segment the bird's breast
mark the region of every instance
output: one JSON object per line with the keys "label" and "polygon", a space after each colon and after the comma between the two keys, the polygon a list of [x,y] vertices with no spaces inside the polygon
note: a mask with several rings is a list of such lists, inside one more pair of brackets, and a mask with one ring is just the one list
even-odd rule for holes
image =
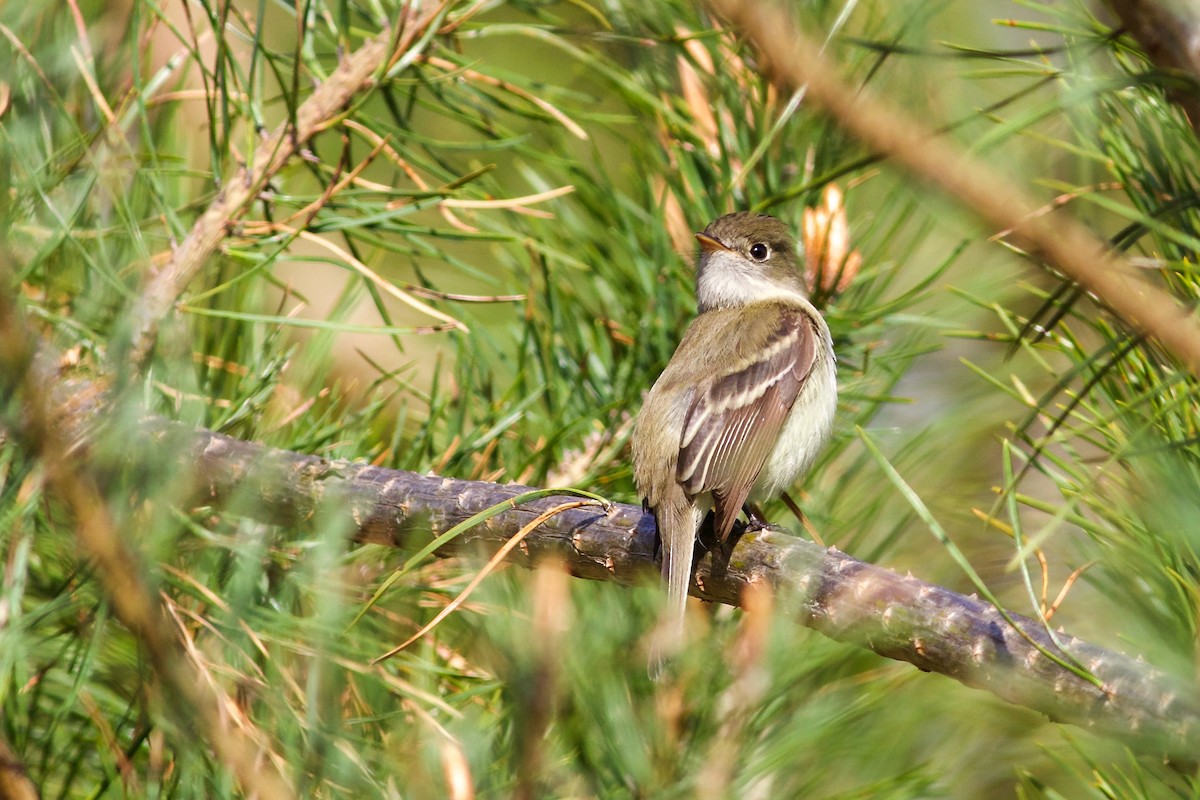
{"label": "bird's breast", "polygon": [[767,458],[751,492],[751,500],[764,501],[774,497],[793,483],[808,470],[830,437],[837,403],[836,368],[832,352],[828,351],[822,353],[790,412],[777,443]]}

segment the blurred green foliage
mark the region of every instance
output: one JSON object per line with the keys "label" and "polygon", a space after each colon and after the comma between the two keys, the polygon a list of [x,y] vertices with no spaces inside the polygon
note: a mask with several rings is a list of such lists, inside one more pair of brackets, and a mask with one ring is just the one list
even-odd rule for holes
{"label": "blurred green foliage", "polygon": [[[131,1],[0,4],[0,247],[29,320],[85,374],[121,376],[121,392],[91,466],[198,663],[306,797],[449,797],[452,775],[467,776],[479,797],[1193,797],[1195,775],[978,693],[794,626],[784,609],[752,621],[732,609],[693,609],[694,640],[674,682],[650,683],[644,661],[660,593],[560,579],[556,571],[501,570],[432,634],[378,668],[367,662],[419,628],[460,591],[480,565],[468,559],[437,562],[412,571],[355,627],[348,623],[402,558],[389,549],[346,545],[345,532],[321,521],[284,531],[182,501],[188,477],[168,467],[131,470],[124,455],[169,446],[138,435],[147,410],[290,449],[460,477],[586,488],[635,502],[625,447],[633,414],[693,314],[690,232],[734,208],[767,209],[796,227],[830,180],[842,185],[862,273],[826,310],[839,355],[841,398],[836,438],[803,489],[802,506],[821,537],[859,557],[963,589],[970,584],[892,491],[852,431],[862,425],[921,493],[991,588],[1018,612],[1036,615],[1069,585],[1052,623],[1193,676],[1198,570],[1194,514],[1200,494],[1195,380],[956,208],[861,150],[803,101],[778,95],[752,50],[688,2],[452,3],[446,24],[273,180],[185,296],[147,372],[130,376],[109,355],[145,276],[180,242],[245,159],[361,41],[404,13],[397,2],[162,4]],[[1046,213],[1075,215],[1137,257],[1186,303],[1196,301],[1197,146],[1194,131],[1164,97],[1161,77],[1082,0],[1060,3],[802,3],[794,11],[852,78],[934,122],[1046,199]],[[46,797],[238,797],[240,789],[199,738],[170,715],[135,639],[114,620],[60,505],[40,491],[42,464],[0,439],[0,540],[5,554],[0,619],[0,732]],[[470,329],[457,332],[363,277],[369,270]],[[546,201],[502,201],[569,187]],[[4,425],[20,419],[6,397]]]}

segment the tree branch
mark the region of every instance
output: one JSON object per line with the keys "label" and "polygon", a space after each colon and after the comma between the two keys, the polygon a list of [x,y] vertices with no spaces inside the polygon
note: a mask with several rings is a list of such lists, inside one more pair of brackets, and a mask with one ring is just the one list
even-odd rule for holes
{"label": "tree branch", "polygon": [[160,322],[227,234],[230,224],[241,215],[272,177],[314,136],[337,118],[354,95],[371,86],[387,68],[419,42],[422,36],[448,5],[449,0],[439,3],[407,5],[400,16],[402,27],[398,31],[388,26],[345,58],[296,110],[294,118],[281,123],[258,147],[249,163],[243,166],[228,180],[215,200],[195,222],[189,234],[174,251],[166,264],[150,276],[132,310],[128,358],[137,367],[149,357],[155,344]]}
{"label": "tree branch", "polygon": [[843,128],[881,155],[945,192],[998,230],[1011,230],[1018,242],[1035,258],[1047,263],[1094,295],[1129,328],[1149,335],[1183,364],[1194,377],[1200,377],[1200,319],[1161,288],[1147,280],[1127,259],[1063,212],[1050,216],[1038,213],[1039,206],[1022,189],[913,116],[842,78],[836,66],[822,54],[821,45],[798,28],[781,9],[771,4],[733,0],[710,0],[710,6],[744,31],[772,65],[774,81],[786,95],[807,86],[806,99],[818,104]]}
{"label": "tree branch", "polygon": [[[713,602],[738,605],[751,585],[768,586],[801,623],[829,636],[988,691],[1005,700],[1127,742],[1150,752],[1192,757],[1200,743],[1200,703],[1194,691],[1147,664],[1061,633],[1052,638],[1041,623],[1012,614],[1016,629],[992,605],[879,567],[776,530],[747,534],[739,541],[727,570],[716,569],[709,555],[700,562],[691,594]],[[222,506],[238,498],[237,508],[249,516],[272,524],[293,525],[318,515],[324,520],[341,519],[354,540],[415,550],[482,510],[511,501],[529,488],[423,475],[279,450],[159,420],[149,422],[154,436],[171,438],[153,452],[179,452],[182,465],[195,472],[197,502]],[[529,568],[547,562],[559,563],[577,577],[627,584],[656,578],[654,520],[635,505],[613,504],[608,510],[574,509],[554,516],[530,534],[508,559]],[[534,517],[563,499],[551,497],[511,507],[441,547],[439,555],[493,554]],[[1079,663],[1098,680],[1102,689],[1048,659],[1038,648]]]}

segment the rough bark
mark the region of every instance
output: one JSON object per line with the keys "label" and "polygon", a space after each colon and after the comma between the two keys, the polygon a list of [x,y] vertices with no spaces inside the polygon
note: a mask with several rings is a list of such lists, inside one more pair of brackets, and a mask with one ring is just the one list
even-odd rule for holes
{"label": "rough bark", "polygon": [[[737,605],[751,584],[768,585],[799,622],[832,637],[958,680],[1065,722],[1124,739],[1142,750],[1191,758],[1200,744],[1200,707],[1194,687],[1181,685],[1146,663],[1060,633],[1061,650],[1039,622],[1013,615],[1014,627],[992,605],[853,558],[776,530],[743,535],[725,569],[716,568],[708,555],[700,562],[692,594],[710,601]],[[159,422],[157,436],[181,436],[191,444],[180,451],[196,471],[199,502],[221,505],[240,497],[241,513],[286,526],[314,516],[342,516],[352,539],[415,550],[476,513],[529,491],[528,487],[442,478],[276,450],[207,431],[191,431]],[[511,553],[510,560],[529,567],[547,561],[559,563],[577,577],[627,584],[655,577],[654,520],[635,505],[613,504],[608,510],[582,507],[552,517]],[[530,520],[563,499],[551,497],[521,504],[498,514],[444,546],[439,554],[493,553]],[[1079,663],[1099,681],[1100,687],[1068,671],[1037,648]]]}

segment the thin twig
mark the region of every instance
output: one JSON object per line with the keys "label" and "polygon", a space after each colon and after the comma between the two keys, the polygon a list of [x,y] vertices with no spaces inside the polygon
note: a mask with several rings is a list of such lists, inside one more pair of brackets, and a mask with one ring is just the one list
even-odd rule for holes
{"label": "thin twig", "polygon": [[572,509],[590,506],[604,506],[601,502],[591,499],[566,501],[547,510],[516,532],[509,541],[500,547],[488,562],[482,567],[461,592],[428,623],[407,639],[371,661],[372,666],[390,658],[427,634],[464,603],[471,594],[507,557],[529,534],[545,521],[556,515]]}
{"label": "thin twig", "polygon": [[327,239],[304,230],[292,230],[278,224],[275,228],[286,232],[311,243],[322,247],[331,252],[361,276],[388,294],[420,312],[428,315],[462,331],[468,331],[467,326],[456,319],[415,299],[412,295],[386,280],[356,258],[347,250],[340,247]]}
{"label": "thin twig", "polygon": [[296,110],[294,130],[289,122],[281,123],[257,148],[250,162],[225,183],[222,192],[196,221],[191,230],[163,267],[151,275],[131,312],[132,323],[127,356],[135,367],[140,367],[152,352],[161,320],[169,313],[178,298],[224,239],[231,223],[241,215],[273,176],[316,134],[341,115],[346,104],[359,92],[374,85],[380,73],[394,56],[417,44],[430,25],[443,14],[450,0],[421,7],[414,18],[405,20],[400,39],[394,42],[395,32],[389,26],[341,61],[339,65]]}
{"label": "thin twig", "polygon": [[[268,800],[291,798],[294,793],[266,743],[268,736],[229,725],[225,712],[233,701],[187,659],[167,620],[163,604],[146,583],[140,559],[127,543],[102,495],[93,474],[85,468],[71,444],[69,433],[60,422],[70,414],[51,395],[47,368],[36,359],[36,338],[19,314],[11,294],[0,291],[0,394],[19,400],[19,420],[5,420],[5,428],[39,460],[48,490],[71,511],[81,552],[96,563],[95,573],[121,623],[139,640],[162,683],[162,695],[182,730],[196,731],[249,795]],[[10,273],[0,265],[0,285],[13,285]]]}
{"label": "thin twig", "polygon": [[1004,175],[972,157],[960,147],[918,119],[843,78],[834,62],[820,53],[820,46],[774,5],[740,0],[709,0],[712,7],[744,31],[772,65],[774,82],[789,92],[807,85],[807,99],[821,106],[843,128],[882,155],[962,202],[981,219],[998,229],[1011,229],[1025,250],[1090,291],[1131,329],[1149,335],[1182,363],[1193,376],[1200,377],[1200,320],[1082,225],[1063,213],[1047,217],[1036,214],[1041,205]]}

